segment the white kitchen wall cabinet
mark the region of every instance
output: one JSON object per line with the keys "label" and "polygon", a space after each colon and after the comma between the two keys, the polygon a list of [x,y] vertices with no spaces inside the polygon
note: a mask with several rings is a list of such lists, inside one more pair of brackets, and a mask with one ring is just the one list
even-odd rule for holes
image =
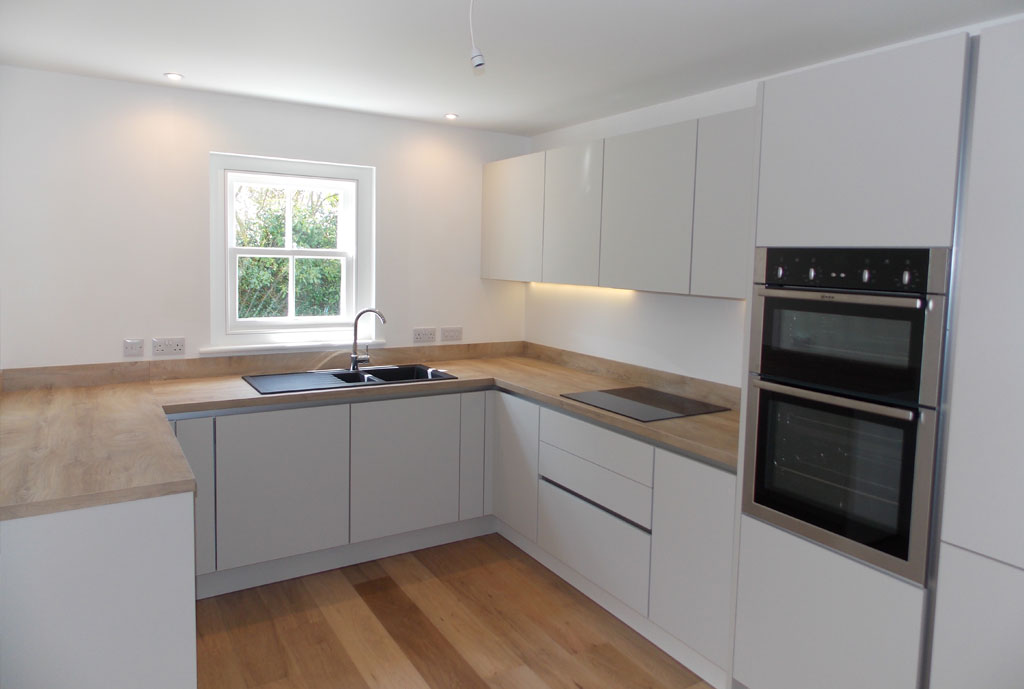
{"label": "white kitchen wall cabinet", "polygon": [[486,502],[487,511],[531,541],[537,540],[539,415],[539,405],[505,393],[489,391],[487,395],[487,433],[489,453],[487,487],[490,497]]}
{"label": "white kitchen wall cabinet", "polygon": [[924,591],[918,587],[744,515],[741,520],[738,590],[733,677],[749,689],[863,689],[870,686],[891,689],[916,689],[918,683]]}
{"label": "white kitchen wall cabinet", "polygon": [[195,477],[196,489],[194,504],[195,562],[197,575],[210,573],[216,570],[216,530],[214,458],[214,434],[212,418],[181,419],[174,424],[177,439]]}
{"label": "white kitchen wall cabinet", "polygon": [[352,405],[351,476],[351,539],[352,543],[457,521],[459,517],[460,417],[460,395],[439,396],[389,400]]}
{"label": "white kitchen wall cabinet", "polygon": [[603,139],[592,142],[546,151],[544,188],[543,253],[542,281],[546,282],[583,285],[598,285],[603,165]]}
{"label": "white kitchen wall cabinet", "polygon": [[539,152],[485,164],[483,175],[483,202],[481,276],[485,278],[522,281],[541,281],[544,204],[545,152]]}
{"label": "white kitchen wall cabinet", "polygon": [[962,33],[827,64],[773,79],[765,83],[757,228],[758,246],[951,246],[954,217],[968,35]]}
{"label": "white kitchen wall cabinet", "polygon": [[328,406],[220,416],[216,421],[217,569],[221,570],[342,545],[348,543],[349,493],[349,405]]}
{"label": "white kitchen wall cabinet", "polygon": [[731,615],[733,543],[736,479],[735,475],[660,449],[656,449],[651,564],[650,619],[724,670],[730,666],[731,642]]}
{"label": "white kitchen wall cabinet", "polygon": [[760,108],[749,108],[699,119],[697,135],[696,172],[693,208],[692,252],[689,291],[692,295],[745,299],[750,295],[753,260],[760,122]]}
{"label": "white kitchen wall cabinet", "polygon": [[1019,317],[1024,287],[1018,277],[1024,244],[1021,222],[1024,215],[1024,138],[1020,115],[1024,108],[1024,21],[984,30],[979,39],[973,127],[957,263],[955,312],[952,318],[952,352],[944,496],[941,539],[1024,569],[1024,506],[1020,489],[1024,484],[1024,462],[1019,427],[1024,410],[1024,321]]}
{"label": "white kitchen wall cabinet", "polygon": [[459,520],[465,520],[484,515],[485,450],[486,444],[486,391],[461,394],[460,453],[459,478]]}
{"label": "white kitchen wall cabinet", "polygon": [[1024,638],[1024,570],[1019,569],[949,544],[942,544],[940,552],[930,689],[960,689],[964,687],[983,687],[987,689],[1019,689],[1024,673],[1021,645]]}
{"label": "white kitchen wall cabinet", "polygon": [[604,174],[601,218],[599,282],[600,286],[684,294],[690,291],[690,263],[695,159],[697,155],[697,120],[605,139]]}

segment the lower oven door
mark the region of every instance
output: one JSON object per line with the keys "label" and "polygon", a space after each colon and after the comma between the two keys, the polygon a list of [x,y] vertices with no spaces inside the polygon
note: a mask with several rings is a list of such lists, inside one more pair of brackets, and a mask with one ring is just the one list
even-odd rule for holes
{"label": "lower oven door", "polygon": [[936,433],[934,412],[926,409],[908,409],[865,402],[754,379],[750,403],[744,473],[742,511],[923,585],[925,577]]}

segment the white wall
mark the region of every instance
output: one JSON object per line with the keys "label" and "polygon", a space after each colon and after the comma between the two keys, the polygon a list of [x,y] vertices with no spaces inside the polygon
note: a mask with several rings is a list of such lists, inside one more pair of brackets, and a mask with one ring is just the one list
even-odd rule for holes
{"label": "white wall", "polygon": [[[740,386],[746,365],[742,358],[746,305],[745,301],[533,283],[528,287],[526,298],[525,338],[530,341],[736,386]],[[608,137],[747,107],[755,105],[757,84],[751,82],[585,123],[534,137],[533,150],[541,150],[577,142]]]}
{"label": "white wall", "polygon": [[525,138],[317,107],[0,66],[0,368],[120,361],[123,337],[186,336],[189,357],[209,341],[209,151],[218,151],[376,166],[377,170],[377,304],[389,319],[379,331],[389,346],[410,345],[413,326],[463,325],[466,342],[517,340],[523,337],[524,287],[520,284],[479,279],[482,163],[527,152],[531,143]]}

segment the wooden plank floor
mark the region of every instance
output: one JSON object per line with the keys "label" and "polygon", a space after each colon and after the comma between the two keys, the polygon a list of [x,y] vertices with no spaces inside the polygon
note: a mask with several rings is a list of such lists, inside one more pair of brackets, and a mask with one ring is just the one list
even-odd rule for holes
{"label": "wooden plank floor", "polygon": [[696,676],[500,536],[491,535],[207,599],[197,602],[199,689],[575,689],[711,689]]}

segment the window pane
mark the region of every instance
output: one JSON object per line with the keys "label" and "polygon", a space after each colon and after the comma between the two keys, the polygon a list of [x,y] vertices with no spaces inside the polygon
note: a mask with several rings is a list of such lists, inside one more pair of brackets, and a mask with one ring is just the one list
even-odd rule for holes
{"label": "window pane", "polygon": [[314,248],[335,249],[338,245],[338,213],[339,197],[338,193],[310,190],[299,190],[292,193],[292,210],[293,214],[292,229],[294,246],[300,248]]}
{"label": "window pane", "polygon": [[285,247],[286,195],[285,189],[263,186],[237,185],[235,189],[234,203],[233,207],[235,216],[235,245],[239,247],[270,247],[281,248]]}
{"label": "window pane", "polygon": [[296,316],[339,316],[341,312],[341,259],[318,259],[296,258],[295,290],[295,306]]}
{"label": "window pane", "polygon": [[238,260],[238,318],[287,317],[288,313],[289,258],[240,256]]}

